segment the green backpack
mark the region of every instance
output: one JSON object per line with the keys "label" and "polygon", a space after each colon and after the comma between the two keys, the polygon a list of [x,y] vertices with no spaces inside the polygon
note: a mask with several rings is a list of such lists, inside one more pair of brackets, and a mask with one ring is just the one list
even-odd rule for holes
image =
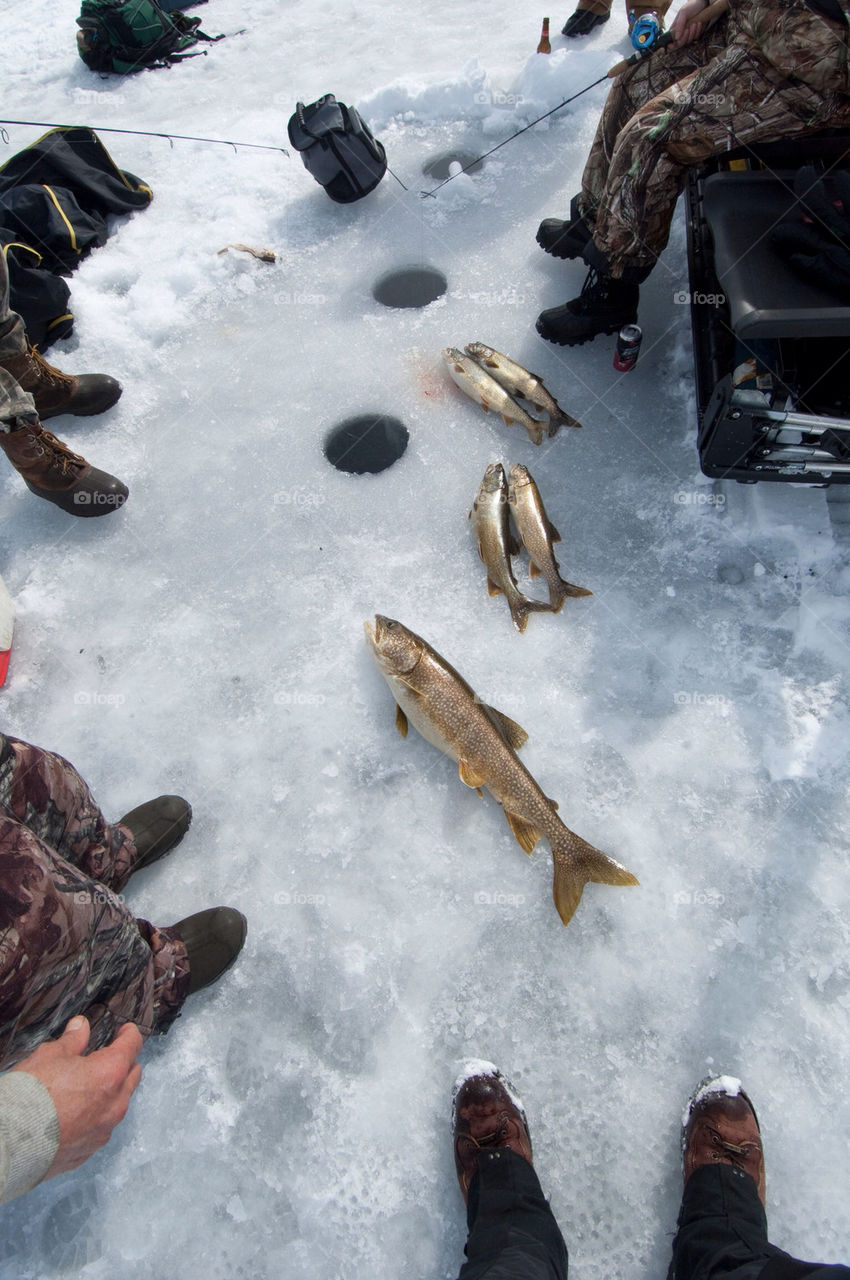
{"label": "green backpack", "polygon": [[85,64],[93,71],[129,74],[147,68],[164,66],[198,54],[185,52],[200,40],[212,41],[223,37],[209,37],[199,30],[200,20],[177,11],[167,13],[153,0],[82,0],[81,14],[75,21],[80,28],[77,34],[78,51]]}

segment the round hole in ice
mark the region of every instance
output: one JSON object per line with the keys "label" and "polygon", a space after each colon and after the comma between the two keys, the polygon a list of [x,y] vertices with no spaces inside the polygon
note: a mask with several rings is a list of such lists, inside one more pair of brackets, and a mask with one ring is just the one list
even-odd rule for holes
{"label": "round hole in ice", "polygon": [[451,150],[439,154],[431,158],[423,166],[422,171],[425,176],[441,181],[450,176],[450,168],[454,162],[458,162],[463,170],[470,174],[478,172],[483,167],[484,161],[470,152],[459,150]]}
{"label": "round hole in ice", "polygon": [[339,470],[354,474],[380,473],[397,461],[405,452],[409,438],[408,430],[401,421],[388,415],[372,412],[349,418],[335,426],[327,435],[324,446],[324,453],[329,462]]}
{"label": "round hole in ice", "polygon": [[374,299],[385,306],[393,308],[423,308],[443,295],[447,288],[447,281],[442,272],[427,266],[407,266],[390,271],[381,277],[374,286],[372,291]]}

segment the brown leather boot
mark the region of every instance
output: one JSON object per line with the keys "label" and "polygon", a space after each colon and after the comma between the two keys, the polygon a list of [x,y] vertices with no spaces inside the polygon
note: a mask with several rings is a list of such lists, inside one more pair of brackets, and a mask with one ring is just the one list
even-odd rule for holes
{"label": "brown leather boot", "polygon": [[512,1085],[493,1063],[482,1061],[471,1062],[456,1082],[453,1099],[453,1121],[455,1161],[462,1197],[467,1200],[470,1183],[478,1170],[479,1152],[506,1146],[532,1164],[532,1146],[524,1109]]}
{"label": "brown leather boot", "polygon": [[690,1100],[683,1129],[683,1172],[685,1183],[696,1168],[713,1163],[725,1163],[744,1171],[754,1178],[763,1207],[765,1203],[765,1180],[764,1157],[757,1118],[750,1100],[740,1087],[740,1082],[731,1077],[721,1076],[704,1080]]}
{"label": "brown leather boot", "polygon": [[64,413],[79,416],[91,416],[103,412],[116,403],[122,392],[120,384],[111,376],[99,374],[67,375],[49,364],[32,345],[25,353],[4,359],[0,363],[15,379],[21,388],[33,396],[36,411],[42,421]]}
{"label": "brown leather boot", "polygon": [[128,489],[121,481],[111,475],[93,467],[47,430],[35,415],[17,418],[16,428],[8,432],[0,431],[0,446],[13,466],[22,476],[31,492],[51,502],[70,514],[83,517],[94,517],[109,513],[122,505],[128,496]]}

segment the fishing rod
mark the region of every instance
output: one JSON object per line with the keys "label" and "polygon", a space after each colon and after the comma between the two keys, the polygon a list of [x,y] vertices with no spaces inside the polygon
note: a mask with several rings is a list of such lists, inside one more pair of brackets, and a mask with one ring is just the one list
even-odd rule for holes
{"label": "fishing rod", "polygon": [[88,125],[82,126],[70,126],[66,124],[12,120],[0,120],[0,138],[8,144],[9,138],[5,128],[6,125],[28,126],[49,129],[66,129],[76,127],[91,129],[98,133],[110,133],[161,138],[168,140],[173,149],[174,140],[185,140],[230,146],[236,151],[239,147],[255,149],[273,150],[289,157],[289,151],[284,147],[246,142],[153,131],[104,127]]}
{"label": "fishing rod", "polygon": [[[432,197],[446,184],[493,154],[505,145],[606,80],[615,78],[652,55],[656,51],[669,45],[674,39],[672,29],[658,35],[652,41],[638,48],[635,53],[615,64],[603,75],[531,122],[445,179],[429,191],[420,191],[421,197]],[[692,20],[701,25],[709,26],[730,8],[730,0],[714,0]]]}

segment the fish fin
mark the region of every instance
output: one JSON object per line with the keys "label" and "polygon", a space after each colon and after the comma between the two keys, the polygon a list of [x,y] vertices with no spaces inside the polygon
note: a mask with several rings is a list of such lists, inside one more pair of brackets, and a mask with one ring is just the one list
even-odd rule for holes
{"label": "fish fin", "polygon": [[501,416],[506,426],[510,427],[511,426],[517,423],[518,419],[511,417],[504,413]]}
{"label": "fish fin", "polygon": [[490,404],[482,394],[479,399],[479,403],[485,412],[490,412]]}
{"label": "fish fin", "polygon": [[533,612],[557,612],[548,601],[533,600],[523,596],[519,601],[515,601],[510,604],[512,618],[515,626],[521,633],[525,633],[529,614]]}
{"label": "fish fin", "polygon": [[498,369],[499,367],[498,361],[488,358],[482,358],[479,359],[479,363],[486,368]]}
{"label": "fish fin", "polygon": [[400,705],[396,704],[395,721],[395,727],[404,739],[408,733],[408,720],[406,715]]}
{"label": "fish fin", "polygon": [[529,437],[536,446],[540,446],[542,444],[543,434],[543,430],[542,426],[539,426],[535,429],[529,429],[528,431]]}
{"label": "fish fin", "polygon": [[456,361],[453,367],[458,373],[465,374],[464,366]]}
{"label": "fish fin", "polygon": [[481,796],[481,786],[484,780],[472,767],[467,761],[461,759],[458,763],[458,770],[461,781],[468,787],[478,790]]}
{"label": "fish fin", "polygon": [[594,595],[591,590],[576,586],[560,578],[558,578],[559,586],[550,595],[550,602],[554,613],[560,613],[566,599]]}
{"label": "fish fin", "polygon": [[559,808],[558,802],[548,797],[547,798],[548,802],[553,809],[557,811]]}
{"label": "fish fin", "polygon": [[553,542],[560,542],[562,539],[560,533],[551,521],[547,519],[547,522],[550,536]]}
{"label": "fish fin", "polygon": [[590,589],[580,587],[561,579],[562,586],[564,589],[564,595],[571,597],[580,597],[594,595]]}
{"label": "fish fin", "polygon": [[533,824],[518,815],[510,813],[506,810],[505,815],[509,825],[517,841],[529,856],[541,838],[541,833]]}
{"label": "fish fin", "polygon": [[508,744],[515,750],[519,750],[528,740],[528,733],[515,721],[492,706],[488,706],[487,710],[496,722],[497,727]]}
{"label": "fish fin", "polygon": [[530,560],[529,565],[530,578],[534,579],[540,576],[542,571],[533,560]]}
{"label": "fish fin", "polygon": [[502,589],[499,587],[488,577],[487,582],[488,595],[492,597],[498,595],[502,594]]}
{"label": "fish fin", "polygon": [[584,886],[588,881],[620,886],[639,885],[637,878],[623,866],[604,853],[565,828],[566,838],[562,841],[556,841],[557,849],[553,849],[554,864],[553,895],[556,907],[564,925],[569,923],[580,901]]}

